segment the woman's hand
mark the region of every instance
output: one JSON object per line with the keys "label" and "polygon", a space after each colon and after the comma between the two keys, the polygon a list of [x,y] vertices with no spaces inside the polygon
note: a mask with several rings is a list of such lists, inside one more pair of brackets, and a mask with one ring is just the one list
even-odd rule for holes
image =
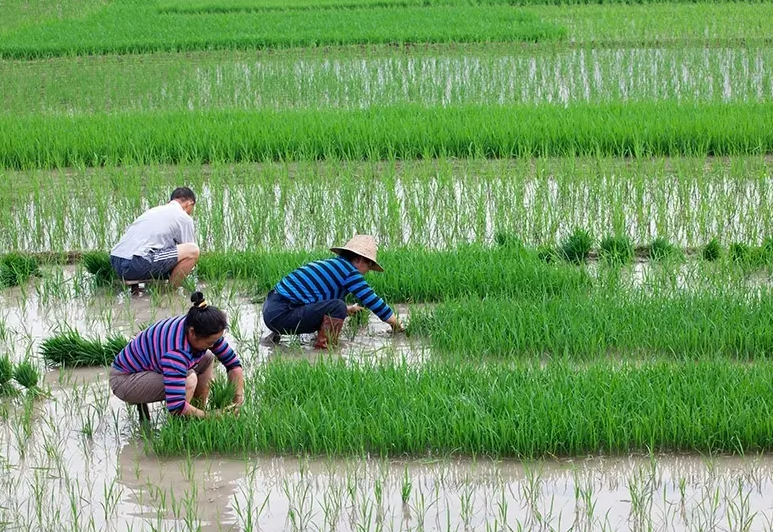
{"label": "woman's hand", "polygon": [[391,326],[394,333],[404,332],[405,328],[394,313],[386,322]]}
{"label": "woman's hand", "polygon": [[360,306],[356,304],[352,304],[354,305],[348,305],[347,308],[347,312],[348,316],[351,316],[363,310],[363,307]]}

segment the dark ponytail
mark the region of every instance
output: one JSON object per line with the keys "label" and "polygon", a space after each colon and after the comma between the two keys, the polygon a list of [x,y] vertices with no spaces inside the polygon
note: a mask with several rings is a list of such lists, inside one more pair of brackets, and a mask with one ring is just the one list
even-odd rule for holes
{"label": "dark ponytail", "polygon": [[197,291],[192,294],[190,298],[192,305],[187,314],[185,322],[185,329],[193,328],[194,333],[199,337],[208,337],[220,332],[224,331],[227,326],[227,318],[225,313],[219,309],[208,304],[202,293]]}

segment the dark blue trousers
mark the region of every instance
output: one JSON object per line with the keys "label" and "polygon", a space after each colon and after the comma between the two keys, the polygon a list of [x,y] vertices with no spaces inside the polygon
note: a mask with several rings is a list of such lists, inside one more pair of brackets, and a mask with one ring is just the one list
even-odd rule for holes
{"label": "dark blue trousers", "polygon": [[327,300],[309,304],[294,303],[272,290],[264,303],[262,310],[264,321],[271,331],[281,334],[300,334],[311,333],[319,330],[324,316],[328,315],[335,318],[345,319],[347,315],[347,306],[344,300],[340,299]]}

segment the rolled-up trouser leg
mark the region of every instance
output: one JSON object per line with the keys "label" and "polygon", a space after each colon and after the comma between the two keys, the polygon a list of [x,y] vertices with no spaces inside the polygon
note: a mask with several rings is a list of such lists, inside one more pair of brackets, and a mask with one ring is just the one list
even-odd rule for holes
{"label": "rolled-up trouser leg", "polygon": [[347,305],[342,299],[334,299],[308,304],[295,304],[273,292],[268,297],[263,307],[264,320],[269,329],[280,334],[306,334],[318,331],[322,323],[323,318],[325,315],[344,320],[347,316]]}
{"label": "rolled-up trouser leg", "polygon": [[[163,375],[152,371],[146,371],[134,373],[124,373],[114,368],[111,368],[109,380],[111,389],[118,398],[130,404],[143,404],[163,401],[166,399]],[[211,352],[207,352],[189,369],[188,374],[195,373],[199,376],[211,366],[214,360],[214,356]]]}

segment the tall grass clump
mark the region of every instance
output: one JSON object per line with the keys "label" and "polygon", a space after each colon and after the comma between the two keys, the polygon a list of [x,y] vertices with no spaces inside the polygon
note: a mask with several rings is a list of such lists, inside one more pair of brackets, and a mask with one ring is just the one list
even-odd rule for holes
{"label": "tall grass clump", "polygon": [[773,420],[759,413],[773,410],[770,383],[773,379],[773,363],[766,361],[749,365],[717,360],[699,364],[666,362],[635,364],[604,362],[578,366],[569,364],[487,365],[465,363],[414,365],[389,361],[373,364],[338,360],[313,363],[275,360],[260,368],[246,384],[254,393],[248,396],[238,418],[212,418],[194,424],[175,418],[163,425],[152,446],[161,455],[212,453],[236,455],[259,452],[325,455],[487,455],[504,457],[579,456],[596,453],[625,454],[633,452],[757,452],[773,445]]}
{"label": "tall grass clump", "polygon": [[589,231],[581,228],[577,228],[561,243],[560,250],[561,256],[566,260],[573,263],[578,264],[585,262],[588,258],[593,245],[593,238]]}
{"label": "tall grass clump", "polygon": [[602,258],[608,262],[615,264],[625,264],[631,262],[634,256],[634,247],[630,238],[626,236],[608,236],[603,239],[600,244],[600,253]]}
{"label": "tall grass clump", "polygon": [[704,260],[713,262],[719,260],[722,255],[722,246],[717,238],[712,238],[703,248],[701,254]]}
{"label": "tall grass clump", "polygon": [[15,253],[0,256],[0,288],[23,285],[32,276],[39,274],[39,265],[36,257]]}
{"label": "tall grass clump", "polygon": [[110,365],[115,357],[128,343],[128,339],[117,335],[109,337],[104,341],[97,339],[86,339],[73,329],[44,340],[41,345],[40,352],[46,362],[51,366],[73,367],[100,366]]}
{"label": "tall grass clump", "polygon": [[110,262],[110,257],[108,253],[100,251],[93,251],[85,253],[82,257],[81,262],[89,273],[93,276],[98,285],[107,285],[111,284],[118,279],[116,274]]}

